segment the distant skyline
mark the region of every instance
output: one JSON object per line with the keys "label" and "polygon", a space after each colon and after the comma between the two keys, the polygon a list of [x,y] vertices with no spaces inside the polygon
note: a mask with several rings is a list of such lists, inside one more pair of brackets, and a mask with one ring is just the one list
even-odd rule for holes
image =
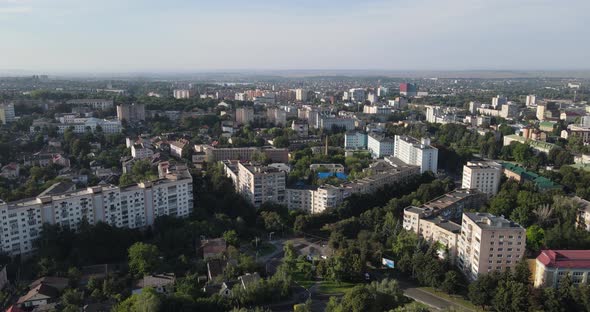
{"label": "distant skyline", "polygon": [[460,70],[590,70],[590,28],[587,24],[590,1],[586,0],[423,0],[405,1],[299,0],[250,1],[228,0],[202,1],[178,0],[161,1],[149,0],[0,0],[0,71],[23,70],[28,72],[47,73],[203,72],[212,71],[321,69],[421,71]]}

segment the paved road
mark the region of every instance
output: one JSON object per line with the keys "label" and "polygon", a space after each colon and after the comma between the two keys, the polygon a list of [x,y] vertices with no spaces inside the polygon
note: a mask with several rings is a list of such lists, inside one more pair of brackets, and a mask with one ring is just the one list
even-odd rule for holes
{"label": "paved road", "polygon": [[458,311],[472,311],[462,306],[457,304],[429,292],[423,290],[410,283],[404,281],[398,280],[399,285],[404,290],[404,295],[417,301],[427,305],[434,309],[441,310],[450,309]]}

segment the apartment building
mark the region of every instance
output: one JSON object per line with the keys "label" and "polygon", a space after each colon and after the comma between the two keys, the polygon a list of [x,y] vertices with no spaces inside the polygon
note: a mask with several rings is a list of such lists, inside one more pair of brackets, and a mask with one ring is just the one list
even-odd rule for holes
{"label": "apartment building", "polygon": [[69,100],[65,103],[68,105],[78,107],[88,107],[97,110],[108,110],[113,108],[114,104],[113,100],[103,99],[72,99],[74,100]]}
{"label": "apartment building", "polygon": [[176,99],[189,99],[191,96],[191,91],[186,89],[177,89],[173,90],[173,97]]}
{"label": "apartment building", "polygon": [[291,125],[291,129],[296,132],[298,137],[307,137],[309,134],[309,126],[307,122],[303,121],[294,120]]}
{"label": "apartment building", "polygon": [[420,166],[421,172],[422,173],[429,171],[437,174],[438,154],[438,149],[430,145],[430,139],[426,138],[422,138],[420,141],[414,138],[407,136],[396,135],[394,142],[394,151],[393,155],[397,158],[408,164]]}
{"label": "apartment building", "polygon": [[550,287],[557,288],[561,279],[567,276],[571,278],[573,284],[578,285],[583,284],[587,285],[590,281],[590,250],[543,250],[535,260],[532,272],[533,283],[535,287]]}
{"label": "apartment building", "polygon": [[242,107],[236,109],[235,119],[237,124],[240,125],[245,125],[253,121],[254,119],[254,112],[253,108],[249,107]]}
{"label": "apartment building", "polygon": [[345,149],[349,150],[366,149],[367,147],[368,141],[367,134],[364,133],[359,131],[349,131],[345,133],[345,141],[344,145]]}
{"label": "apartment building", "polygon": [[273,162],[280,163],[289,163],[289,153],[287,148],[282,148],[264,147],[260,148],[256,147],[221,148],[216,148],[209,145],[195,145],[194,148],[197,153],[204,153],[206,162],[213,162],[225,160],[237,160],[248,161],[252,160],[254,155],[261,153],[265,155]]}
{"label": "apartment building", "polygon": [[523,227],[501,216],[500,217],[487,213],[464,213],[461,225],[461,233],[458,240],[458,250],[457,265],[469,279],[474,280],[481,274],[486,274],[493,271],[503,271],[514,268],[524,255],[526,244],[526,232]]}
{"label": "apartment building", "polygon": [[266,166],[254,163],[247,163],[243,164],[238,161],[223,161],[224,169],[227,176],[232,179],[237,192],[243,196],[256,207],[260,207],[264,202],[272,202],[280,204],[285,203],[286,173],[275,166]]}
{"label": "apartment building", "polygon": [[146,117],[145,116],[145,104],[134,103],[132,104],[125,104],[117,105],[117,118],[121,121],[125,120],[128,122],[134,122],[145,121]]}
{"label": "apartment building", "polygon": [[304,102],[307,101],[308,93],[309,92],[305,89],[296,89],[295,92],[295,97],[296,101]]}
{"label": "apartment building", "polygon": [[154,154],[153,149],[143,143],[136,143],[138,144],[133,144],[131,147],[131,154],[134,159],[142,159],[151,158]]}
{"label": "apartment building", "polygon": [[30,133],[35,133],[43,131],[48,128],[55,127],[59,134],[64,134],[66,130],[71,128],[74,133],[79,134],[83,134],[89,131],[93,132],[100,128],[104,134],[111,134],[120,133],[122,130],[121,122],[117,120],[111,120],[101,119],[90,117],[92,118],[78,118],[63,120],[65,122],[58,123],[41,119],[33,121],[33,123],[30,127]]}
{"label": "apartment building", "polygon": [[36,197],[9,203],[0,201],[0,215],[2,219],[0,226],[0,247],[2,251],[12,256],[31,253],[34,248],[33,243],[39,236],[44,223],[55,224],[75,230],[84,219],[91,224],[104,222],[117,227],[142,228],[153,224],[155,219],[160,216],[168,215],[180,217],[187,217],[193,209],[192,179],[187,170],[173,172],[168,172],[164,178],[158,180],[125,187],[118,187],[113,185],[95,186],[79,190],[60,192],[45,192]]}
{"label": "apartment building", "polygon": [[395,183],[407,181],[411,178],[419,175],[419,167],[409,165],[393,160],[389,161],[381,160],[381,164],[387,167],[370,176],[350,182],[346,182],[338,186],[330,185],[324,185],[317,187],[298,187],[286,189],[286,203],[289,209],[298,209],[312,213],[321,213],[327,209],[335,207],[344,201],[345,199],[354,194],[369,194],[374,192],[387,185],[391,185]]}
{"label": "apartment building", "polygon": [[170,143],[170,155],[174,157],[179,159],[183,157],[183,152],[188,148],[189,142],[188,140],[184,139],[179,139],[179,140],[171,142]]}
{"label": "apartment building", "polygon": [[386,156],[390,156],[394,154],[394,140],[386,136],[374,133],[370,133],[367,138],[367,149],[371,154],[373,158],[380,158]]}
{"label": "apartment building", "polygon": [[15,115],[14,104],[12,103],[5,103],[0,105],[0,121],[5,125],[9,123],[14,122],[16,118]]}
{"label": "apartment building", "polygon": [[286,111],[280,108],[268,108],[266,112],[267,120],[268,121],[276,125],[277,126],[284,126],[286,125],[287,113]]}
{"label": "apartment building", "polygon": [[469,162],[463,167],[462,188],[467,189],[476,189],[481,192],[485,193],[490,197],[497,194],[499,187],[502,174],[502,166],[498,163],[491,161],[480,161],[478,162]]}
{"label": "apartment building", "polygon": [[444,258],[449,258],[451,262],[455,262],[457,255],[458,241],[461,225],[455,222],[460,220],[463,212],[468,209],[478,209],[485,201],[486,195],[473,189],[458,189],[443,195],[418,207],[411,206],[404,209],[403,224],[403,228],[407,230],[415,233],[426,240],[432,242],[438,242],[445,246],[447,250],[438,250],[439,257]]}
{"label": "apartment building", "polygon": [[356,119],[352,118],[346,118],[338,117],[331,115],[322,115],[318,117],[317,128],[322,129],[331,130],[335,128],[343,128],[349,131],[355,129]]}

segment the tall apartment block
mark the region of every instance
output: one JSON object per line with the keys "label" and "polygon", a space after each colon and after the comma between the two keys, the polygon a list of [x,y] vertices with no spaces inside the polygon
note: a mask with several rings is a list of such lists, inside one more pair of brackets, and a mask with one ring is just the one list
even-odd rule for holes
{"label": "tall apartment block", "polygon": [[0,215],[2,219],[0,226],[0,247],[2,251],[10,255],[28,254],[34,249],[33,244],[34,240],[38,239],[44,223],[54,224],[76,230],[83,219],[92,225],[102,221],[115,227],[140,228],[152,225],[157,217],[167,215],[181,217],[188,217],[193,208],[192,178],[187,170],[165,174],[164,178],[155,181],[142,183],[125,187],[119,187],[112,185],[89,187],[85,189],[62,192],[55,192],[55,188],[49,189],[42,193],[38,197],[7,203],[0,200]]}
{"label": "tall apartment block", "polygon": [[247,107],[243,107],[236,109],[236,113],[235,118],[237,124],[240,125],[245,125],[253,121],[254,119],[254,112],[253,108]]}
{"label": "tall apartment block", "polygon": [[125,120],[129,122],[136,122],[145,120],[145,104],[132,103],[134,104],[125,104],[117,105],[117,117],[119,121]]}
{"label": "tall apartment block", "polygon": [[395,138],[394,156],[399,159],[408,164],[420,166],[422,174],[427,171],[437,172],[438,156],[438,149],[430,145],[430,139],[426,138],[422,138],[420,141],[412,137],[396,135]]}
{"label": "tall apartment block", "polygon": [[285,199],[286,179],[286,173],[274,167],[261,165],[253,163],[249,163],[243,164],[238,161],[223,161],[224,169],[227,176],[231,178],[237,191],[257,208],[265,202],[272,202],[280,204],[284,203]]}
{"label": "tall apartment block", "polygon": [[502,166],[498,163],[491,161],[482,161],[480,162],[469,162],[463,167],[462,188],[471,189],[476,189],[481,192],[486,193],[489,197],[497,194],[499,187],[502,174]]}
{"label": "tall apartment block", "polygon": [[457,265],[469,279],[475,280],[479,275],[488,273],[494,271],[501,271],[514,268],[519,261],[524,255],[526,244],[526,230],[521,226],[501,216],[498,217],[488,213],[464,213],[461,225],[461,233],[458,240],[458,256]]}
{"label": "tall apartment block", "polygon": [[5,103],[0,105],[0,121],[5,125],[7,124],[15,121],[15,115],[14,104],[12,103]]}

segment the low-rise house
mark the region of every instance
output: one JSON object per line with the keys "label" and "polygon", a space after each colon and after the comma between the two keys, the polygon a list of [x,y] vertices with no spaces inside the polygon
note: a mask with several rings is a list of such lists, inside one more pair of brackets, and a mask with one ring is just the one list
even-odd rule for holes
{"label": "low-rise house", "polygon": [[569,275],[574,285],[584,284],[588,284],[590,280],[590,250],[542,250],[534,262],[533,279],[535,287],[557,287],[560,280]]}
{"label": "low-rise house", "polygon": [[244,290],[248,289],[250,287],[255,284],[260,280],[260,275],[256,272],[254,273],[246,273],[246,274],[239,277],[238,276],[238,280]]}
{"label": "low-rise house", "polygon": [[28,293],[18,299],[17,305],[23,308],[29,308],[41,306],[49,304],[54,301],[59,297],[59,291],[55,288],[44,283],[40,283],[35,287],[31,289]]}
{"label": "low-rise house", "polygon": [[176,279],[174,273],[166,273],[162,274],[159,274],[144,276],[143,279],[139,280],[136,285],[137,288],[133,290],[133,294],[141,293],[142,289],[148,287],[152,288],[157,292],[163,294],[172,294],[174,291],[174,287]]}
{"label": "low-rise house", "polygon": [[6,165],[2,167],[0,174],[0,176],[1,176],[7,179],[13,179],[18,178],[20,172],[20,168],[19,164],[13,162]]}
{"label": "low-rise house", "polygon": [[217,238],[215,239],[210,239],[201,241],[201,248],[203,256],[203,259],[207,259],[221,257],[223,256],[227,249],[227,245],[226,241],[222,238]]}
{"label": "low-rise house", "polygon": [[42,277],[32,282],[29,286],[30,289],[36,288],[39,284],[44,284],[51,287],[57,289],[55,290],[61,291],[66,288],[69,284],[69,280],[66,278],[51,276],[45,276],[47,277]]}

